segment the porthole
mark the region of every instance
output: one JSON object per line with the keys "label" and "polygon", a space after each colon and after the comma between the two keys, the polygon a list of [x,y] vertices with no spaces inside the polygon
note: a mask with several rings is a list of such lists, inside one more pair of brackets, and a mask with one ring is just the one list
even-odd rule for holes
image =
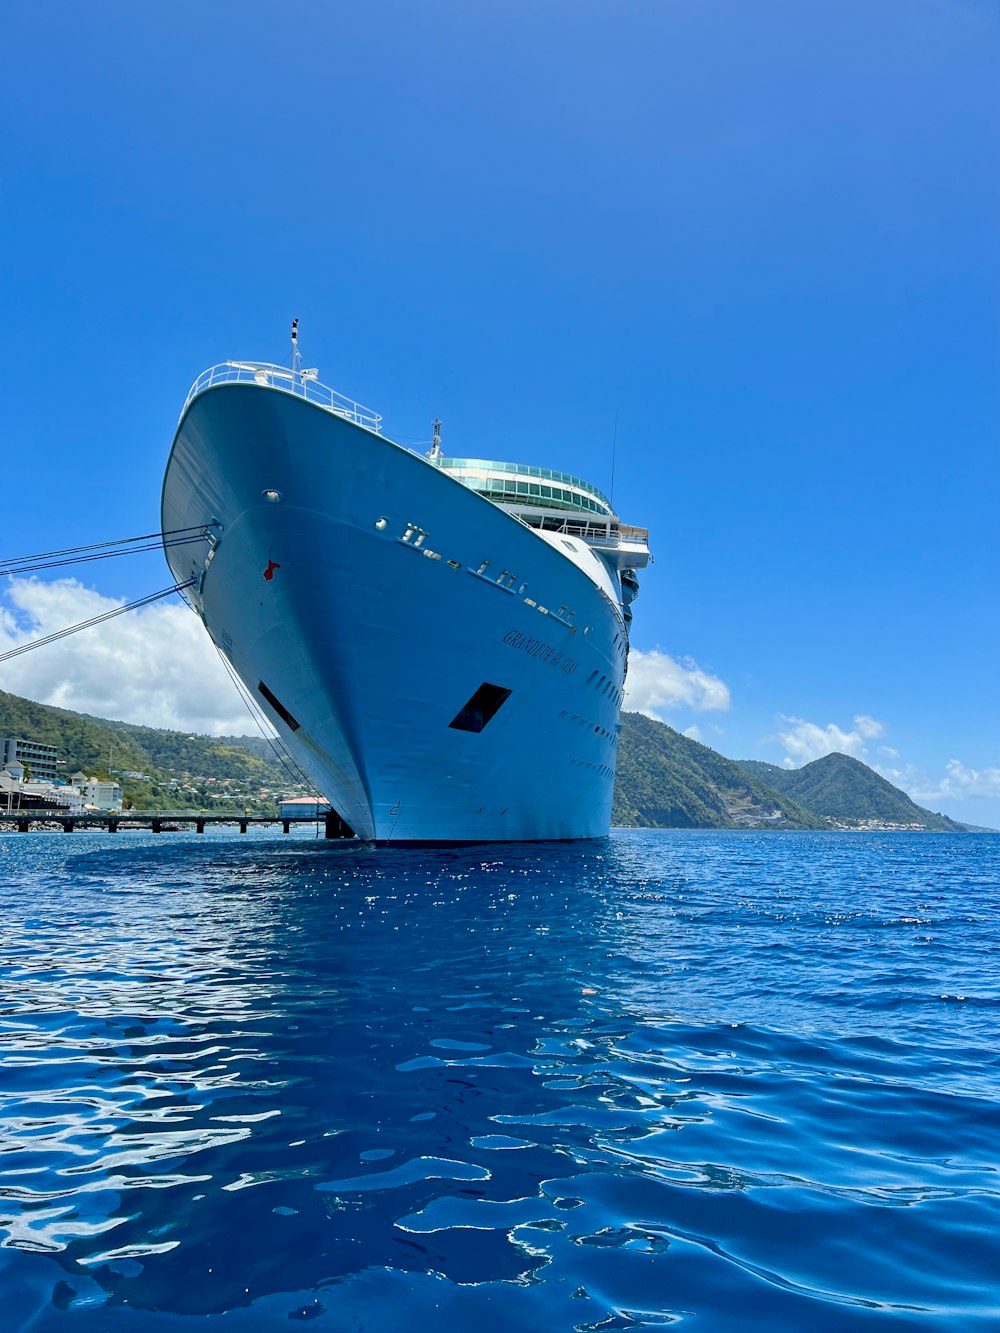
{"label": "porthole", "polygon": [[262,490],[262,497],[266,502],[273,503],[279,503],[282,499],[282,495],[280,491],[270,488]]}

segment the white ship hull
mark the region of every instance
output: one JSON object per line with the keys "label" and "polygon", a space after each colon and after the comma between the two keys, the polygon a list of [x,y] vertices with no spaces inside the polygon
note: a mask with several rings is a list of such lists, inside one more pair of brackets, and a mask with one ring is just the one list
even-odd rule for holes
{"label": "white ship hull", "polygon": [[[613,570],[582,541],[566,542],[534,530],[425,460],[299,395],[253,384],[235,383],[212,387],[194,397],[182,417],[163,483],[163,531],[206,525],[216,544],[165,551],[177,582],[195,578],[187,597],[298,765],[358,836],[375,841],[489,841],[594,838],[608,833],[627,645],[619,589]],[[483,684],[510,692],[480,731],[459,729],[454,721]]]}

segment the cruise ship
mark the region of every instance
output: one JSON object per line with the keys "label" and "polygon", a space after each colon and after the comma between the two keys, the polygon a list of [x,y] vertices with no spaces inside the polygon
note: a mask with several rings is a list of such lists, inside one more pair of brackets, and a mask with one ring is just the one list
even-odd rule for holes
{"label": "cruise ship", "polygon": [[166,470],[162,499],[162,532],[203,528],[206,540],[195,547],[163,544],[170,570],[208,632],[303,773],[359,838],[375,842],[471,842],[594,838],[608,833],[636,574],[649,560],[647,531],[620,523],[607,497],[586,481],[545,467],[443,455],[438,425],[430,452],[422,455],[385,437],[380,416],[319,383],[316,371],[302,369],[294,346],[292,368],[232,360],[200,374],[184,403]]}

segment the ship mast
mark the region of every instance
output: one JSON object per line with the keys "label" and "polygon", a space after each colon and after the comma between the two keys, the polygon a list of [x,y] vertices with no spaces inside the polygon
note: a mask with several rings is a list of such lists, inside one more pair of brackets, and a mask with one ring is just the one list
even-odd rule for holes
{"label": "ship mast", "polygon": [[293,318],[291,325],[292,362],[291,366],[292,374],[292,391],[295,391],[296,376],[300,369],[301,365],[301,356],[298,346],[298,332],[299,318]]}
{"label": "ship mast", "polygon": [[430,461],[436,461],[442,456],[441,441],[441,431],[442,423],[440,419],[436,418],[433,423],[433,433],[432,446],[427,456]]}

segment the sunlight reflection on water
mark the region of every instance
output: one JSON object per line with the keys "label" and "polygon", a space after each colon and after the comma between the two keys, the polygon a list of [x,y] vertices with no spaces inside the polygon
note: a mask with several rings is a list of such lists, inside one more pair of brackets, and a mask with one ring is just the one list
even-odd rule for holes
{"label": "sunlight reflection on water", "polygon": [[372,1327],[654,1328],[697,1317],[714,1327],[845,1328],[893,1313],[894,1328],[993,1326],[999,1301],[992,1241],[1000,1220],[994,1150],[1000,1128],[995,1046],[997,837],[633,833],[594,844],[428,851],[365,848],[269,835],[105,835],[0,837],[4,879],[0,1064],[3,1095],[0,1277],[18,1328],[170,1327],[186,1315],[225,1317],[227,1328],[271,1327],[292,1317],[339,1329],[348,1318]]}

